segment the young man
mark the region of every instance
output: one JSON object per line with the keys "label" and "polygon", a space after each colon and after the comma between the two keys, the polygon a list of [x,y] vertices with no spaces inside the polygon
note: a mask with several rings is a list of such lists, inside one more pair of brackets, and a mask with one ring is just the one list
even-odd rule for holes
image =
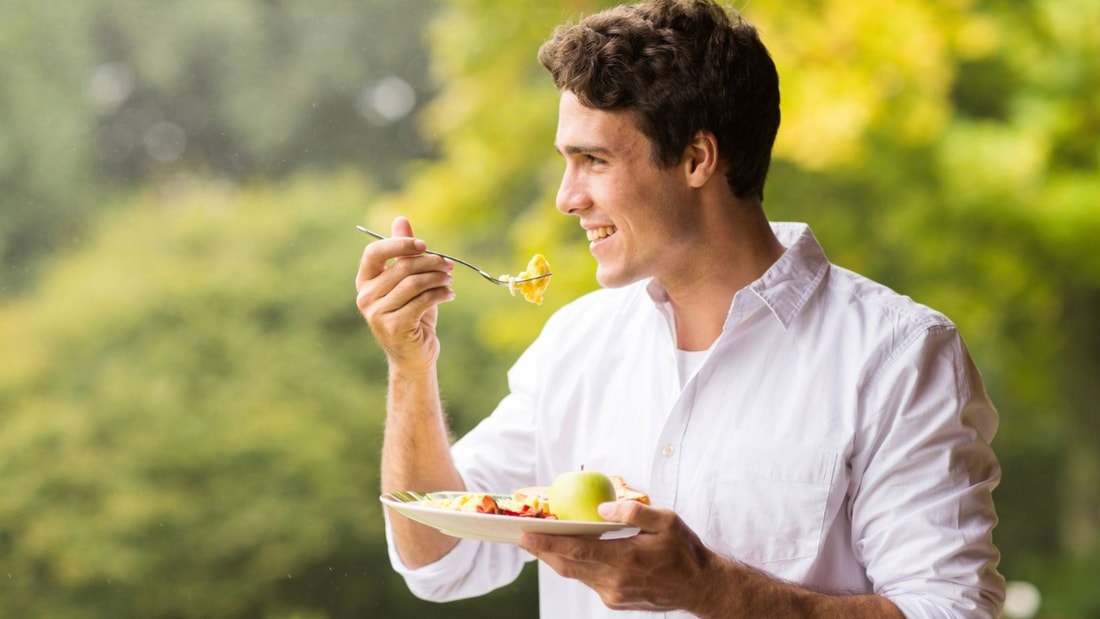
{"label": "young man", "polygon": [[556,207],[579,220],[596,261],[600,289],[559,310],[509,373],[509,394],[477,428],[450,447],[436,379],[438,305],[451,299],[451,263],[428,254],[403,217],[394,222],[390,239],[368,244],[357,275],[358,306],[390,361],[390,386],[382,466],[382,491],[419,490],[499,491],[549,483],[557,474],[580,466],[617,474],[649,493],[652,507],[633,502],[602,506],[603,517],[639,527],[639,536],[616,540],[526,535],[520,547],[452,538],[394,514],[386,514],[392,561],[416,595],[440,601],[481,594],[513,581],[525,561],[539,558],[541,610],[544,617],[596,617],[621,609],[714,617],[994,617],[1004,596],[991,532],[996,520],[991,495],[1001,473],[989,446],[998,420],[957,330],[944,316],[830,262],[805,224],[769,224],[762,209],[763,187],[780,115],[776,67],[752,27],[709,1],[656,0],[610,10],[558,30],[538,54],[561,92],[556,147],[566,163]]}

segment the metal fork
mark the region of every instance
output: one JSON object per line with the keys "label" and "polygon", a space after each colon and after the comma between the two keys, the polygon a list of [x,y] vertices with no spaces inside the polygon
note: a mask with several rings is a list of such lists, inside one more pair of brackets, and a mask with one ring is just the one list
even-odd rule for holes
{"label": "metal fork", "polygon": [[[430,250],[425,250],[425,253],[442,257],[465,266],[477,272],[482,277],[493,284],[508,286],[550,277],[553,274],[549,273],[529,278],[521,279],[501,279],[493,276],[473,264],[446,254]],[[363,226],[357,224],[356,228],[362,232],[381,240],[388,238]]]}

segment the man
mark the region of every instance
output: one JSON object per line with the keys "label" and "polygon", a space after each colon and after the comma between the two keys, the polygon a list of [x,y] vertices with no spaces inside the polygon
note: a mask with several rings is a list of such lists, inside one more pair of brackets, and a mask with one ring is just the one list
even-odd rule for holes
{"label": "man", "polygon": [[357,277],[358,305],[390,362],[389,395],[382,464],[382,489],[497,491],[547,484],[559,473],[581,467],[617,474],[650,494],[652,507],[632,502],[601,505],[604,518],[637,526],[641,534],[618,540],[526,535],[519,547],[452,538],[394,514],[386,514],[392,561],[416,595],[440,601],[481,594],[513,581],[525,561],[538,558],[543,617],[595,617],[620,609],[715,617],[994,617],[1004,598],[991,532],[996,520],[991,495],[1001,473],[989,446],[998,420],[958,332],[944,316],[829,262],[805,224],[769,224],[762,207],[764,182],[779,121],[778,81],[774,65],[752,27],[709,1],[654,0],[601,13],[557,31],[538,54],[561,92],[556,147],[566,164],[556,206],[585,229],[602,288],[559,310],[509,373],[509,394],[477,428],[450,447],[436,379],[438,305],[451,299],[451,263],[426,253],[404,217],[393,222],[392,238],[367,245]]}

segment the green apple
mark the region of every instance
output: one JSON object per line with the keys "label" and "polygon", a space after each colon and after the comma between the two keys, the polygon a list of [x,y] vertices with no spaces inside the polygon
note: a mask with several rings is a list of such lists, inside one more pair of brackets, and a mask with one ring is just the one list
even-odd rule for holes
{"label": "green apple", "polygon": [[551,512],[562,520],[585,521],[603,521],[596,509],[602,503],[616,500],[616,490],[610,478],[601,472],[580,470],[560,474],[553,481],[549,490],[549,507]]}

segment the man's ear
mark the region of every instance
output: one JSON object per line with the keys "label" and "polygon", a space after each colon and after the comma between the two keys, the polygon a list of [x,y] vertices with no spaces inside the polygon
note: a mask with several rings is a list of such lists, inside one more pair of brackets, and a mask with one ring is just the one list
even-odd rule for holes
{"label": "man's ear", "polygon": [[716,136],[711,131],[701,130],[696,132],[695,136],[684,151],[683,168],[690,186],[698,188],[706,184],[719,168],[719,154]]}

